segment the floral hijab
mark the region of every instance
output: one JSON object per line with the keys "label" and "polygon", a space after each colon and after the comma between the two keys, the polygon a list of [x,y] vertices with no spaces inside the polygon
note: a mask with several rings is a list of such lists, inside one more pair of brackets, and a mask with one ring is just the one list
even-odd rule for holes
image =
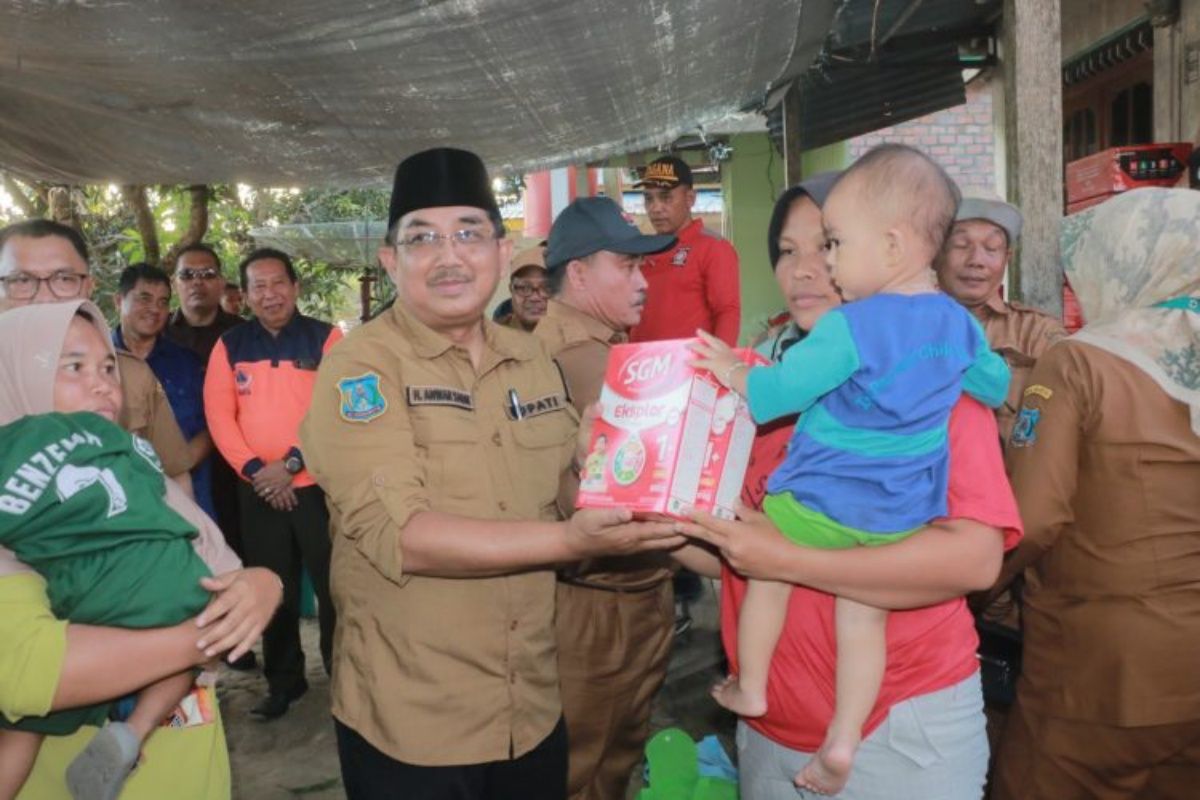
{"label": "floral hijab", "polygon": [[1190,406],[1192,430],[1200,436],[1200,192],[1184,189],[1145,188],[1122,194],[1097,206],[1064,219],[1061,236],[1063,263],[1088,324],[1072,337],[1115,354],[1148,374],[1169,396]]}

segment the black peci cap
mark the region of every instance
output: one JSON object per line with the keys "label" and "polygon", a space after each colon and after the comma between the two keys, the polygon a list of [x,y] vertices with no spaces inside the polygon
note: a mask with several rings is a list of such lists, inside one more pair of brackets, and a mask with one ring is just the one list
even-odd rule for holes
{"label": "black peci cap", "polygon": [[402,216],[418,209],[451,206],[468,206],[482,209],[497,217],[499,212],[487,171],[481,159],[473,152],[452,148],[436,148],[417,153],[403,160],[396,169],[388,215],[388,231],[392,229]]}

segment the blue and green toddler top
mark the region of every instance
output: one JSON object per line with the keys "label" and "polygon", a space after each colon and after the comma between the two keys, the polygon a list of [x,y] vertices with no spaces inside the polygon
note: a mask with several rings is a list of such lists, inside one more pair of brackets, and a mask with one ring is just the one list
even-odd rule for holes
{"label": "blue and green toddler top", "polygon": [[748,401],[751,414],[758,423],[801,412],[786,458],[767,481],[770,494],[790,493],[803,505],[851,528],[883,534],[905,532],[945,514],[948,473],[948,423],[951,410],[964,390],[993,409],[1005,401],[1011,372],[1004,360],[990,349],[981,326],[964,307],[942,293],[913,295],[879,294],[828,311],[805,338],[787,350],[779,363],[752,369],[748,377]]}

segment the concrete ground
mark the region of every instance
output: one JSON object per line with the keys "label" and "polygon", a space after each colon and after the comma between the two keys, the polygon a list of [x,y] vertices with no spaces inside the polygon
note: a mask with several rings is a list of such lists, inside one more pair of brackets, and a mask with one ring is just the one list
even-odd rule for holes
{"label": "concrete ground", "polygon": [[[260,672],[223,671],[219,690],[230,752],[235,800],[342,800],[345,796],[341,785],[334,732],[329,710],[329,685],[317,654],[317,627],[315,621],[304,620],[302,633],[308,658],[309,691],[279,720],[261,724],[247,714],[267,688]],[[717,635],[716,585],[706,581],[702,600],[691,608],[695,627],[676,644],[666,683],[654,704],[653,729],[678,726],[698,739],[709,733],[719,733],[732,757],[733,717],[715,705],[708,694],[708,687],[720,677],[723,660]],[[633,799],[640,785],[640,774],[631,775],[629,797]]]}

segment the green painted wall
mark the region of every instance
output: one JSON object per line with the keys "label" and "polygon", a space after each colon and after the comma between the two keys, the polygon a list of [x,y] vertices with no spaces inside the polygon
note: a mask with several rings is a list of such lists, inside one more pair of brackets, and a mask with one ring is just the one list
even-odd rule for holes
{"label": "green painted wall", "polygon": [[[766,320],[784,307],[769,264],[766,236],[768,224],[775,200],[785,187],[783,158],[775,151],[766,133],[752,133],[732,136],[733,157],[721,167],[722,189],[725,207],[724,233],[738,252],[741,268],[742,317],[740,342],[746,345],[764,329]],[[844,142],[804,153],[802,167],[804,175],[847,166],[847,149]]]}

